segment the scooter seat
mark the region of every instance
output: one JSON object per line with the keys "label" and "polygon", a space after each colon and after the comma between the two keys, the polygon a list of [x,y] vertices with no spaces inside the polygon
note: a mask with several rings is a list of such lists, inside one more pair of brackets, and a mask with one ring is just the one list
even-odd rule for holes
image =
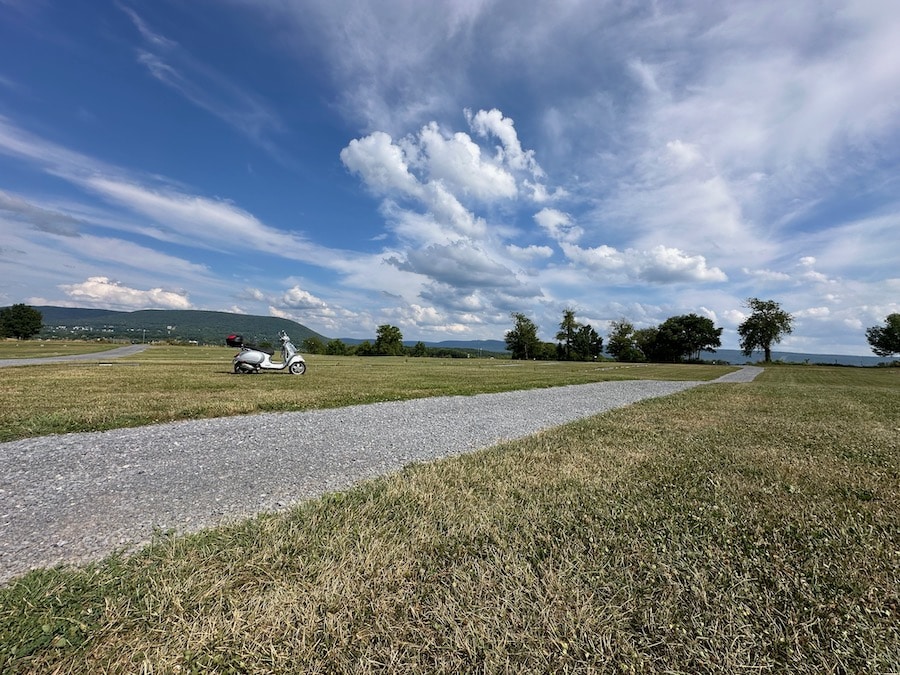
{"label": "scooter seat", "polygon": [[242,343],[240,346],[245,349],[255,350],[266,354],[272,357],[275,353],[274,350],[262,348],[252,343]]}
{"label": "scooter seat", "polygon": [[274,350],[263,348],[254,344],[250,343],[244,343],[243,348],[249,349],[261,352],[271,356],[275,354]]}

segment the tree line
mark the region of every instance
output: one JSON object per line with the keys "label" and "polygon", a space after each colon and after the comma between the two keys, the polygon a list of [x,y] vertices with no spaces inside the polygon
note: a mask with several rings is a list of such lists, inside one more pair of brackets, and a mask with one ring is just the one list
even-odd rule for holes
{"label": "tree line", "polygon": [[403,344],[403,337],[399,328],[389,324],[383,324],[377,328],[375,341],[364,340],[358,344],[348,344],[339,339],[324,341],[314,336],[302,341],[302,351],[308,354],[321,354],[343,356],[398,356],[448,358],[469,358],[481,350],[446,347],[429,347],[420,341],[411,347]]}
{"label": "tree line", "polygon": [[[658,326],[636,330],[633,324],[625,319],[612,322],[605,353],[620,361],[668,361],[675,362],[699,358],[701,350],[713,350],[721,345],[720,338],[723,328],[716,328],[711,319],[692,314],[671,317]],[[590,324],[580,324],[575,317],[575,310],[566,308],[556,336],[557,343],[544,343],[537,338],[538,326],[522,312],[512,314],[515,325],[505,336],[506,344],[514,359],[545,359],[583,361],[600,359],[603,355],[603,340]]]}
{"label": "tree line", "polygon": [[[638,329],[625,318],[611,322],[605,353],[618,361],[635,362],[645,361],[676,362],[699,359],[701,351],[712,351],[721,346],[720,336],[724,329],[715,327],[711,319],[692,313],[668,318],[658,326]],[[513,328],[505,334],[505,344],[513,359],[590,361],[603,358],[603,339],[591,325],[578,322],[574,308],[565,308],[553,343],[538,339],[538,326],[524,313],[512,312]],[[373,356],[451,357],[464,358],[470,356],[474,350],[428,347],[421,341],[410,347],[405,346],[400,328],[383,323],[377,329],[374,344],[366,340],[357,345],[349,345],[338,339],[325,342],[315,336],[302,342],[303,351],[312,354]],[[751,298],[745,303],[752,313],[738,328],[741,352],[748,357],[755,351],[762,351],[766,362],[771,362],[771,347],[793,331],[793,317],[775,301]],[[43,318],[41,312],[23,303],[0,309],[0,338],[29,339],[41,331]],[[900,312],[886,316],[884,325],[866,328],[866,338],[873,352],[882,358],[900,354]]]}
{"label": "tree line", "polygon": [[[699,360],[701,351],[714,352],[721,344],[722,327],[717,328],[711,319],[692,313],[668,318],[658,326],[638,329],[625,318],[611,322],[605,352],[617,361],[632,362],[678,362]],[[591,360],[601,358],[603,340],[589,324],[583,325],[576,320],[574,310],[568,308],[563,311],[556,343],[542,342],[538,337],[538,327],[525,313],[515,312],[511,315],[515,326],[505,334],[506,345],[513,359]],[[793,331],[793,316],[782,309],[778,302],[751,297],[745,304],[752,312],[738,327],[741,352],[748,357],[756,351],[763,352],[764,362],[771,362],[771,347]],[[886,357],[900,353],[900,314],[890,314],[884,325],[867,328],[867,339],[875,355]]]}

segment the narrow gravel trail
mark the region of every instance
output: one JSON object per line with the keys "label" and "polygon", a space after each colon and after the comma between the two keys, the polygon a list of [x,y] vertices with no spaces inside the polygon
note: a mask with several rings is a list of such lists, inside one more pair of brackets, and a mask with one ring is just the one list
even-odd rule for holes
{"label": "narrow gravel trail", "polygon": [[[187,532],[284,507],[399,469],[408,464],[464,453],[650,398],[671,395],[706,383],[634,380],[470,396],[431,398],[293,413],[277,413],[191,421],[93,433],[79,433],[34,438],[0,444],[0,583],[36,567],[96,560],[117,549],[136,546],[149,540],[155,528]],[[714,382],[747,382],[763,369],[746,367]]]}

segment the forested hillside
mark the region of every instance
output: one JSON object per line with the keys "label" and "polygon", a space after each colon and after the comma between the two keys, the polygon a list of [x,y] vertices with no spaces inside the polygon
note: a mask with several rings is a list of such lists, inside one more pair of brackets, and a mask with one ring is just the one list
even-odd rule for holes
{"label": "forested hillside", "polygon": [[310,337],[328,340],[316,332],[294,321],[282,318],[196,310],[144,310],[129,312],[49,306],[36,306],[43,316],[43,327],[39,337],[64,337],[80,339],[104,338],[125,339],[136,342],[165,340],[196,341],[203,344],[223,344],[228,333],[239,333],[252,341],[275,341],[280,330],[285,330],[297,344]]}

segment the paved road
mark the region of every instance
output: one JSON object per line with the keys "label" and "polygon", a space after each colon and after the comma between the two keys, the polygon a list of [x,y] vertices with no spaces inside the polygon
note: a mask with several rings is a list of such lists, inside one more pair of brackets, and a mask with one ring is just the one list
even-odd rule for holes
{"label": "paved road", "polygon": [[41,365],[45,364],[78,361],[103,361],[132,355],[140,352],[146,349],[150,345],[142,344],[134,344],[101,352],[64,356],[33,358],[11,359],[0,359],[0,367],[22,366]]}

